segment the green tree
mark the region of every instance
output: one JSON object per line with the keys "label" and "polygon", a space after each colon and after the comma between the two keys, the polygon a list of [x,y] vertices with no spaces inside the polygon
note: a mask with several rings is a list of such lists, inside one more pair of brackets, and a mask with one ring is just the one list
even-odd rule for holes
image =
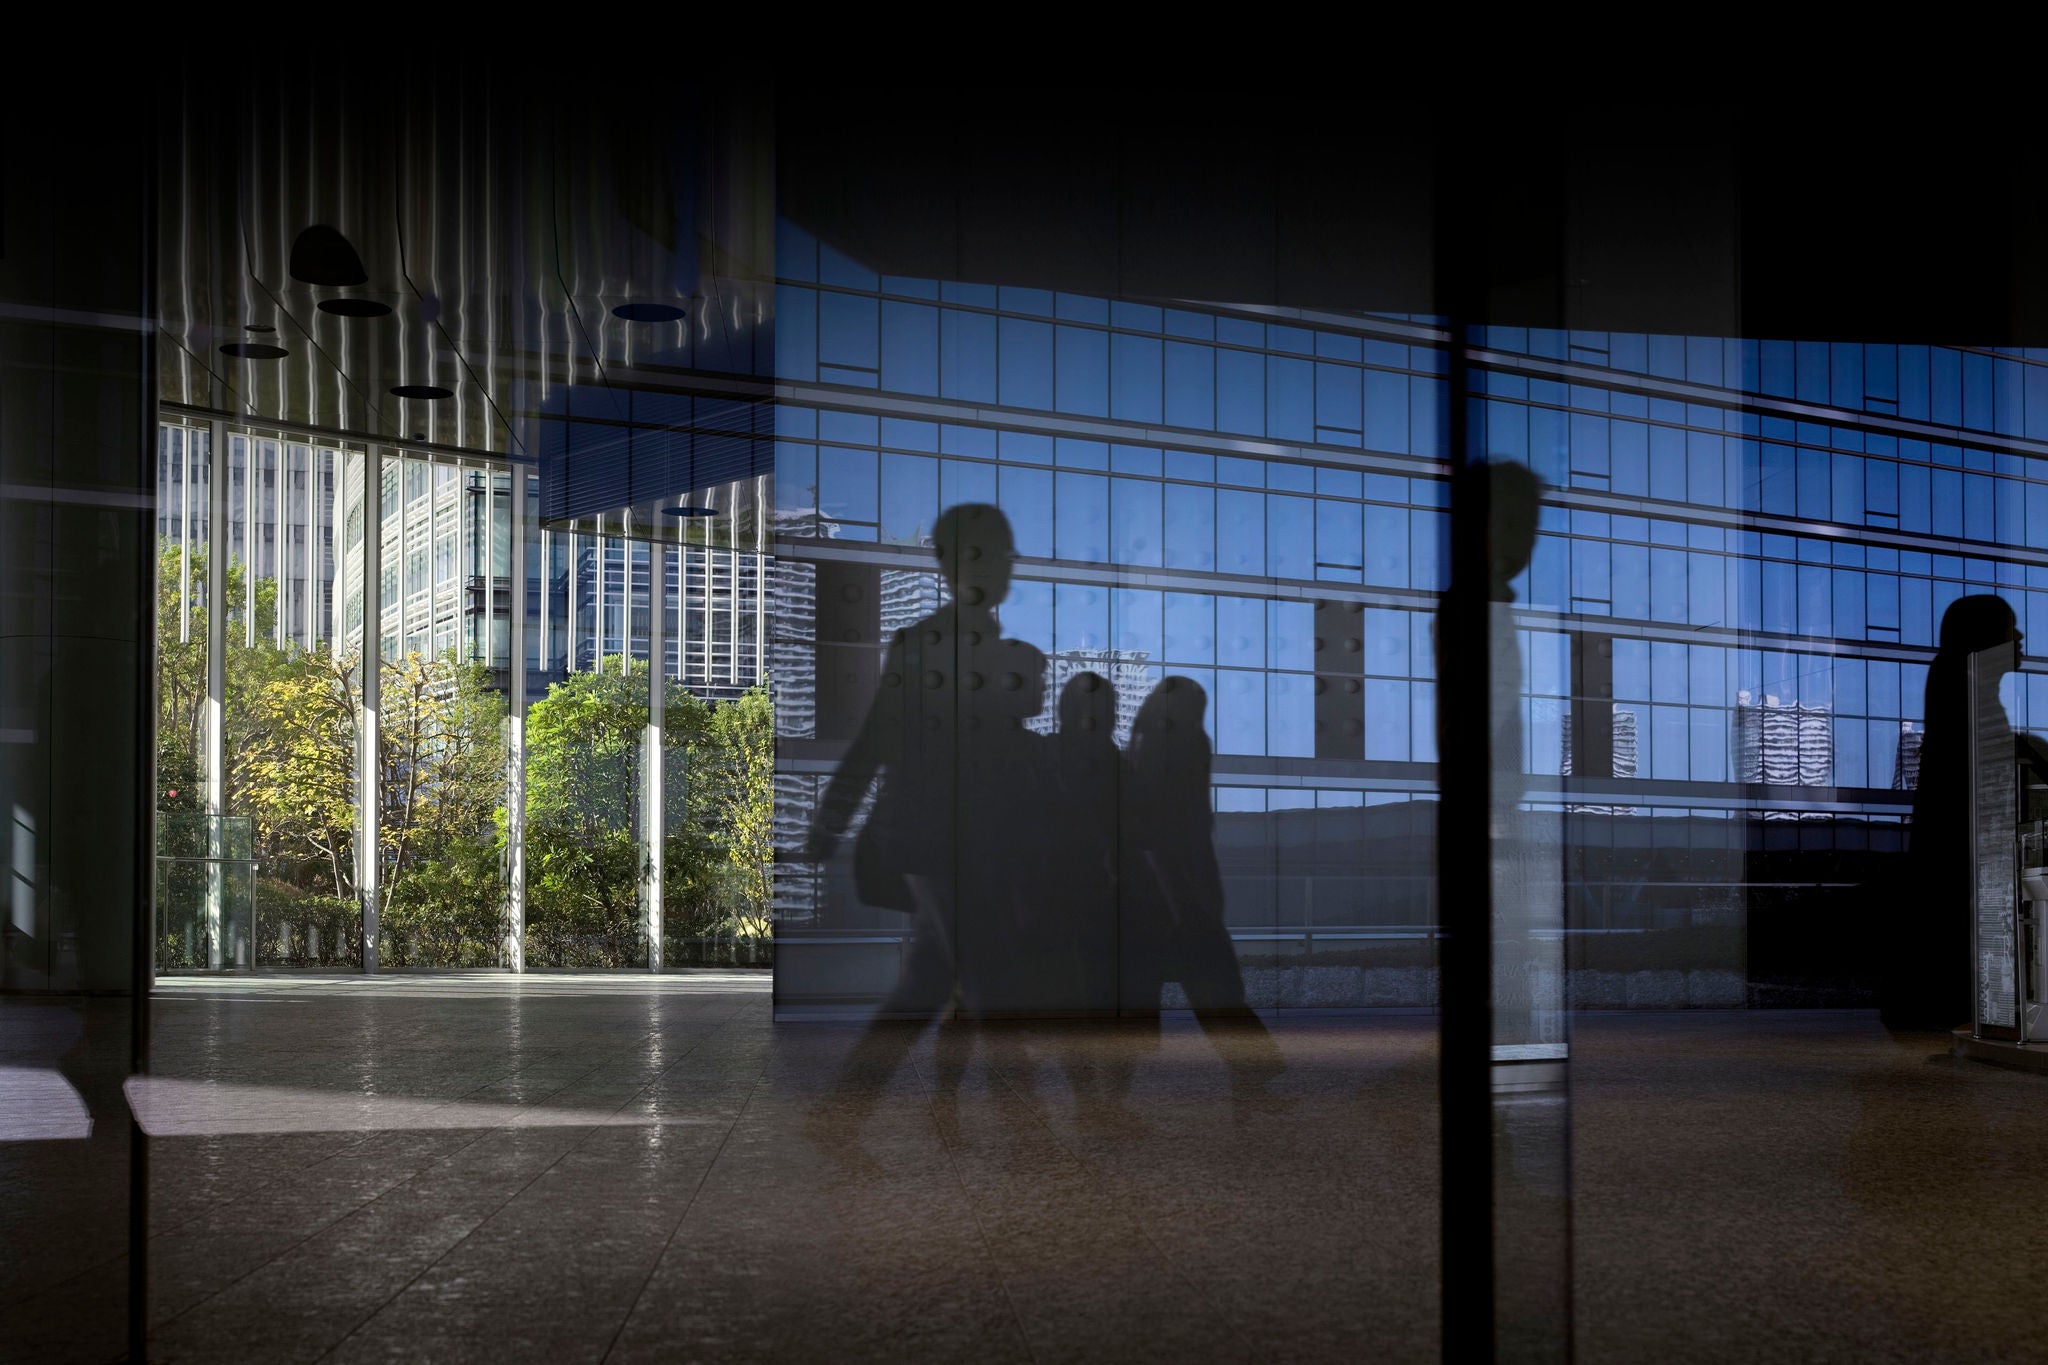
{"label": "green tree", "polygon": [[[356,951],[358,770],[361,673],[358,657],[273,644],[278,586],[234,564],[227,569],[226,810],[254,818],[260,863],[259,939],[292,961],[330,961]],[[380,913],[389,961],[456,965],[495,962],[504,924],[504,704],[488,670],[415,655],[382,665],[378,769]],[[620,673],[615,660],[557,684],[529,710],[527,771],[529,950],[535,961],[562,965],[625,965],[646,960],[640,919],[639,778],[648,682],[645,662]],[[769,847],[772,816],[772,717],[766,689],[714,707],[672,682],[666,690],[665,787],[662,812],[667,922],[680,937],[750,937],[769,933]],[[161,552],[158,595],[158,764],[161,806],[168,811],[204,809],[206,553],[169,545]]]}
{"label": "green tree", "polygon": [[233,808],[255,818],[258,846],[272,858],[303,870],[299,883],[317,875],[336,898],[353,899],[357,894],[355,815],[359,719],[355,659],[315,653],[279,667],[236,708],[248,726],[246,741],[233,752],[230,767],[239,798]]}
{"label": "green tree", "polygon": [[692,756],[690,794],[691,818],[717,856],[716,898],[706,908],[710,932],[735,937],[765,937],[771,933],[771,885],[774,757],[772,704],[765,686],[756,686],[737,700],[716,707]]}
{"label": "green tree", "polygon": [[[494,942],[501,909],[495,827],[504,789],[503,702],[482,668],[413,655],[382,667],[377,778],[381,921],[395,937],[417,932],[444,943]],[[276,859],[312,870],[338,899],[358,897],[356,830],[361,671],[355,655],[295,654],[244,702],[250,735],[233,760],[242,811],[255,817],[259,844]]]}
{"label": "green tree", "polygon": [[[208,566],[207,550],[171,545],[160,550],[156,602],[157,676],[157,763],[159,808],[168,811],[204,810],[206,689],[206,644],[209,610],[205,594]],[[259,578],[253,586],[256,646],[246,646],[245,612],[249,609],[247,570],[241,563],[230,563],[225,573],[228,622],[225,730],[230,755],[250,733],[236,702],[262,686],[287,655],[269,643],[276,618],[276,582]],[[228,772],[227,809],[235,809],[234,773]],[[184,597],[184,565],[189,554],[191,595]]]}
{"label": "green tree", "polygon": [[[648,671],[644,661],[620,672],[615,661],[601,661],[598,669],[556,682],[529,710],[527,722],[527,849],[530,951],[537,960],[558,965],[627,965],[645,960],[646,947],[639,917],[639,887],[645,871],[638,844],[641,755],[647,713]],[[703,866],[709,859],[702,837],[689,826],[686,809],[692,748],[705,731],[711,708],[673,681],[665,689],[664,798],[663,802],[665,910],[704,881]]]}

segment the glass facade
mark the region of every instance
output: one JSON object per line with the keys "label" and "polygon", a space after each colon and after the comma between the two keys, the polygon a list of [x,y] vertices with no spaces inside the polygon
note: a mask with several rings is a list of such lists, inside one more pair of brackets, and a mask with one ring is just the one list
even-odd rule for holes
{"label": "glass facade", "polygon": [[[715,798],[689,795],[689,762],[723,752],[707,703],[747,706],[764,674],[766,476],[717,489],[714,512],[661,546],[631,538],[617,517],[541,526],[539,479],[507,459],[380,450],[367,504],[364,449],[177,420],[160,426],[157,479],[160,858],[163,862],[158,970],[363,963],[363,902],[376,901],[383,960],[398,965],[497,965],[520,960],[530,940],[536,965],[647,964],[638,855],[659,838],[677,872],[664,886],[665,922],[683,961],[753,920],[733,915],[730,888],[705,870],[717,847]],[[668,701],[659,817],[649,820],[645,776],[651,573],[663,569],[658,638]],[[551,864],[513,894],[513,793],[536,801],[534,825],[516,830],[521,855],[576,848],[590,855],[567,870]],[[365,613],[377,624],[380,694],[366,694],[362,663]],[[522,694],[537,741],[511,747],[504,713]],[[379,724],[374,787],[362,788],[364,711]],[[224,485],[212,488],[214,432],[226,453]],[[374,881],[359,851],[375,830]],[[526,491],[522,523],[513,525],[513,489]],[[514,556],[525,564],[524,593],[514,592]],[[218,627],[209,620],[215,593],[224,608]],[[523,691],[509,661],[524,655]]]}
{"label": "glass facade", "polygon": [[1558,94],[1443,99],[1275,100],[726,77],[580,83],[497,59],[366,74],[324,62],[157,62],[128,101],[39,100],[0,125],[0,774],[10,868],[0,1106],[12,1312],[0,1335],[29,1359],[175,1357],[345,1355],[1100,1358],[1743,1359],[1814,1341],[1843,1358],[2025,1358],[2039,1312],[1997,1287],[2041,1240],[2022,1169],[2040,1131],[2030,1079],[1961,1063],[2048,1064],[2048,348],[2026,118],[1887,119],[1879,101],[1680,112]]}
{"label": "glass facade", "polygon": [[[959,503],[999,506],[1014,531],[1017,565],[1000,628],[1046,655],[1053,687],[1085,669],[1112,680],[1122,743],[1144,698],[1166,677],[1200,684],[1231,933],[1247,964],[1391,963],[1387,940],[1434,935],[1430,862],[1398,851],[1433,828],[1437,726],[1432,627],[1448,574],[1447,338],[1429,317],[1131,301],[953,281],[880,276],[785,222],[778,253],[776,475],[780,828],[792,837],[811,824],[881,656],[849,649],[819,597],[865,565],[878,608],[858,625],[870,651],[945,597],[931,551],[935,519]],[[1545,485],[1533,555],[1511,583],[1521,672],[1519,741],[1528,805],[1568,815],[1574,937],[1699,930],[1668,964],[1686,979],[1672,1003],[1742,1004],[1757,994],[1743,959],[1745,928],[1796,911],[1801,893],[1853,882],[1902,844],[1924,724],[1921,699],[1943,612],[1963,594],[2002,595],[2023,623],[2048,620],[2048,353],[1491,328],[1473,334],[1466,430],[1473,457],[1528,466]],[[901,920],[863,905],[845,863],[782,866],[777,898],[786,930],[900,929]],[[1352,1005],[1374,999],[1369,970],[1344,987],[1286,970],[1252,975],[1255,1004],[1312,1003],[1312,978]],[[2048,715],[2048,672],[2024,667],[2004,683],[2016,727]],[[879,990],[887,978],[850,966],[818,999]]]}

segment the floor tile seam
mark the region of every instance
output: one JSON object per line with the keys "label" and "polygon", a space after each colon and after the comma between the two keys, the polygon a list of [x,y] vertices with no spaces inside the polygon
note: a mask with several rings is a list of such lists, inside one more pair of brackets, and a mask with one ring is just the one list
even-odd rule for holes
{"label": "floor tile seam", "polygon": [[[471,1240],[477,1232],[524,1194],[591,1138],[603,1125],[594,1124],[587,1127],[583,1133],[554,1154],[547,1164],[528,1181],[491,1208],[466,1232],[420,1268],[410,1279],[359,1319],[317,1358],[324,1361],[382,1312],[396,1302],[414,1285]],[[637,1088],[610,1111],[613,1115],[622,1112],[664,1076],[690,1058],[703,1043],[718,1032],[718,1028],[713,1028],[691,1042],[677,1058],[654,1077]],[[551,1098],[583,1080],[610,1062],[598,1062],[581,1075],[568,1082],[545,1098]],[[478,1142],[504,1129],[502,1125],[483,1134],[473,1141]],[[642,1035],[642,1043],[662,1031],[656,1027]],[[417,1171],[398,1185],[408,1184],[424,1172]],[[466,1144],[447,1155],[453,1157],[472,1144]],[[381,1198],[392,1191],[388,1188],[375,1198]],[[724,1138],[719,1149],[723,1150]],[[730,1137],[730,1126],[726,1136]]]}
{"label": "floor tile seam", "polygon": [[616,1349],[618,1342],[656,1276],[678,1233],[688,1218],[709,1179],[767,1076],[769,1067],[764,1063],[757,1073],[745,1099],[722,1135],[718,1146],[704,1165],[687,1201],[663,1240],[662,1246],[649,1263],[648,1271],[618,1322],[599,1361],[608,1360]]}
{"label": "floor tile seam", "polygon": [[[1161,1246],[1139,1215],[1131,1192],[1108,1173],[1079,1153],[1062,1138],[1046,1117],[1019,1092],[1003,1067],[993,1064],[989,1067],[1055,1142],[1088,1177],[1090,1184],[1101,1190],[1107,1203],[1121,1212],[1129,1225],[1152,1251],[1162,1267],[1198,1301],[1206,1301],[1202,1292],[1183,1266]],[[1234,1333],[1257,1354],[1258,1343],[1249,1337],[1249,1326],[1226,1314]]]}
{"label": "floor tile seam", "polygon": [[[270,1266],[282,1260],[349,1218],[417,1180],[428,1172],[453,1160],[471,1148],[508,1129],[508,1124],[502,1123],[479,1131],[477,1135],[455,1147],[435,1155],[423,1164],[406,1173],[395,1173],[392,1179],[374,1192],[313,1227],[303,1236],[231,1280],[158,1323],[151,1324],[151,1330],[171,1325],[195,1310],[204,1306]],[[546,1104],[551,1099],[586,1078],[591,1072],[600,1068],[604,1063],[597,1063],[578,1076],[567,1081],[561,1086],[527,1105],[517,1106],[514,1112],[524,1112]],[[535,1178],[543,1174],[584,1139],[578,1139],[554,1158]],[[379,1130],[365,1136],[361,1142],[352,1145],[358,1147],[382,1135],[401,1130]],[[202,1211],[165,1232],[178,1231],[205,1216]],[[503,1207],[502,1203],[495,1206],[479,1220],[479,1227]],[[439,1261],[438,1257],[418,1273],[423,1274]],[[379,1311],[391,1300],[387,1299],[379,1304],[374,1312]],[[522,1193],[527,1186],[513,1193],[506,1202]],[[623,1109],[630,1099],[617,1107]],[[315,1166],[325,1164],[326,1157]],[[151,1233],[151,1241],[159,1234]],[[447,1251],[454,1250],[452,1245]]]}
{"label": "floor tile seam", "polygon": [[[160,1322],[152,1323],[151,1330],[169,1326],[302,1247],[341,1222],[416,1180],[434,1168],[445,1164],[477,1144],[509,1128],[508,1122],[482,1129],[476,1136],[456,1147],[437,1154],[408,1173],[398,1174],[388,1183],[309,1230],[306,1235],[285,1247],[239,1276],[205,1295]],[[369,1131],[354,1139],[342,1142],[307,1169],[315,1169],[341,1157],[360,1152],[363,1147],[392,1132],[405,1130],[384,1129]],[[528,1111],[542,1106],[590,1076],[609,1063],[599,1060],[553,1090],[524,1105],[515,1107],[515,1112]],[[125,1249],[84,1268],[39,1292],[43,1294],[53,1294],[83,1277],[106,1269],[125,1260],[130,1253]],[[207,1210],[202,1209],[170,1225],[152,1230],[150,1236],[151,1243],[159,1236],[184,1230],[207,1216]],[[460,1102],[477,1091],[499,1083],[519,1073],[515,1068],[479,1084],[461,1096],[453,1098],[436,1107],[441,1108]],[[279,1176],[265,1181],[249,1194],[256,1194],[284,1183],[287,1177]],[[669,1067],[664,1068],[663,1075],[688,1058],[703,1040],[696,1041]],[[580,1145],[590,1135],[586,1134],[556,1156],[556,1162]],[[648,1088],[644,1084],[634,1095],[621,1103],[612,1113],[622,1110]],[[500,1204],[485,1216],[484,1222],[504,1206]],[[643,1038],[651,1037],[660,1030],[651,1030]],[[391,1300],[387,1300],[371,1313],[379,1311]],[[430,1270],[435,1262],[431,1262],[420,1273]],[[715,1028],[705,1035],[719,1031]]]}
{"label": "floor tile seam", "polygon": [[[336,1159],[358,1152],[361,1148],[392,1132],[405,1130],[382,1129],[368,1131],[357,1137],[341,1142],[307,1169],[316,1168]],[[432,1107],[431,1112],[445,1109],[468,1101],[480,1091],[493,1087],[518,1076],[523,1068],[515,1066],[497,1073],[458,1095],[447,1098]],[[584,1081],[609,1063],[601,1061],[593,1063],[545,1094],[523,1105],[512,1106],[519,1110],[528,1110],[544,1105],[568,1089]],[[176,1230],[205,1215],[202,1211],[163,1230]],[[258,1192],[281,1183],[286,1177],[270,1178],[255,1188]],[[472,1144],[465,1144],[435,1158],[431,1164],[458,1154]],[[488,1128],[474,1142],[507,1125],[502,1123]],[[651,1031],[641,1039],[642,1046],[653,1035]]]}
{"label": "floor tile seam", "polygon": [[[41,1294],[55,1293],[85,1276],[104,1271],[128,1259],[130,1252],[125,1247],[37,1292]],[[205,1217],[207,1212],[203,1209],[164,1226],[153,1226],[148,1235],[151,1242],[162,1236],[179,1233]],[[231,1287],[271,1262],[265,1261],[231,1282],[153,1326],[166,1326]],[[307,1240],[385,1194],[399,1182],[394,1180],[393,1184],[382,1187],[375,1193],[316,1228]],[[345,1144],[343,1150],[354,1150],[379,1134],[371,1133],[356,1141]],[[256,1187],[257,1193],[282,1182],[282,1177],[268,1180]],[[288,1253],[303,1243],[296,1243],[280,1252],[271,1261]],[[330,1157],[324,1157],[314,1165],[324,1164]]]}
{"label": "floor tile seam", "polygon": [[[528,1180],[484,1213],[473,1226],[454,1242],[444,1248],[410,1277],[404,1284],[368,1311],[316,1358],[315,1365],[325,1361],[428,1274],[467,1244],[483,1227],[544,1178],[603,1125],[591,1125],[583,1134],[554,1154],[545,1165]],[[633,1100],[629,1096],[611,1111],[615,1114],[624,1110]]]}
{"label": "floor tile seam", "polygon": [[[708,1030],[673,1060],[647,1079],[620,1106],[621,1110],[637,1101],[665,1081],[677,1070],[696,1058],[701,1049],[718,1035],[729,1021],[720,1021],[718,1025]],[[749,1084],[747,1094],[727,1125],[727,1137],[751,1102],[761,1080],[767,1073],[768,1063],[764,1061]],[[647,1037],[651,1038],[660,1033],[658,1029],[649,1031]],[[725,1139],[721,1138],[720,1151]]]}
{"label": "floor tile seam", "polygon": [[[695,1058],[704,1047],[726,1032],[732,1020],[730,1016],[717,1020],[689,1043],[682,1053],[644,1081],[634,1094],[634,1099],[665,1079],[678,1068]],[[643,1049],[648,1042],[663,1036],[664,1030],[659,1027],[649,1028],[641,1037],[640,1045]]]}
{"label": "floor tile seam", "polygon": [[936,1080],[928,1082],[914,1054],[905,1058],[924,1093],[927,1111],[942,1152],[958,1186],[970,1217],[974,1223],[986,1257],[1011,1313],[1013,1323],[1033,1365],[1039,1365],[1040,1355],[1026,1324],[975,1198],[960,1167],[956,1152],[948,1141],[938,1116]]}
{"label": "floor tile seam", "polygon": [[[427,1161],[316,1228],[306,1241],[438,1165],[455,1157],[494,1134],[510,1126],[507,1122],[483,1127],[473,1139],[430,1157]],[[410,1131],[436,1131],[428,1129],[413,1130],[385,1128],[368,1130],[340,1143],[301,1172],[312,1172],[342,1157],[359,1154],[364,1147],[394,1133]],[[507,1107],[514,1113],[526,1112],[540,1107],[588,1077],[605,1064],[599,1061],[529,1103]],[[444,1109],[518,1073],[516,1069],[485,1081],[461,1095],[434,1106],[429,1112]],[[207,1216],[204,1208],[175,1223],[151,1232],[152,1239],[161,1232],[178,1232]],[[242,1197],[241,1202],[286,1183],[289,1177],[281,1175],[268,1178]],[[302,1243],[296,1243],[279,1255],[287,1254]],[[224,1292],[231,1284],[215,1292]]]}

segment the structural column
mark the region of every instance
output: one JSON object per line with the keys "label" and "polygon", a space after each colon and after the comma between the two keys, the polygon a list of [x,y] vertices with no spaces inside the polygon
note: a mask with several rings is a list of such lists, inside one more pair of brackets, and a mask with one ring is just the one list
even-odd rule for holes
{"label": "structural column", "polygon": [[663,765],[665,732],[665,603],[666,549],[658,540],[649,544],[649,673],[648,716],[644,738],[641,838],[644,873],[642,895],[643,921],[648,941],[649,970],[658,972],[663,965],[665,788]]}
{"label": "structural column", "polygon": [[1439,1114],[1442,1351],[1445,1359],[1496,1359],[1495,1163],[1492,1081],[1493,1006],[1492,755],[1489,727],[1476,719],[1492,715],[1492,648],[1489,549],[1490,484],[1473,475],[1468,404],[1468,327],[1483,317],[1487,291],[1474,272],[1486,259],[1482,237],[1473,223],[1480,200],[1472,184],[1475,174],[1445,147],[1439,151],[1434,252],[1436,310],[1445,316],[1447,362],[1442,454],[1454,473],[1449,532],[1450,583],[1438,606],[1436,638],[1439,657],[1459,664],[1437,668],[1439,735],[1438,871],[1440,1008]]}
{"label": "structural column", "polygon": [[[206,634],[204,754],[208,871],[206,906],[209,967],[217,969],[224,965],[223,941],[225,892],[223,823],[227,811],[225,799],[226,567],[227,538],[225,534],[228,439],[225,422],[216,419],[210,424],[208,456],[209,479],[206,548]],[[254,966],[254,945],[252,941],[250,965]]]}
{"label": "structural column", "polygon": [[381,668],[381,549],[382,531],[381,480],[382,452],[373,446],[363,452],[363,557],[363,632],[359,663],[361,671],[356,838],[364,972],[373,975],[377,969],[379,870],[379,731]]}
{"label": "structural column", "polygon": [[527,705],[526,634],[527,584],[525,520],[528,503],[528,477],[524,469],[515,465],[510,473],[509,562],[511,573],[508,642],[508,717],[506,733],[506,914],[503,959],[506,968],[517,973],[524,970],[525,869],[525,777],[526,755],[524,727]]}

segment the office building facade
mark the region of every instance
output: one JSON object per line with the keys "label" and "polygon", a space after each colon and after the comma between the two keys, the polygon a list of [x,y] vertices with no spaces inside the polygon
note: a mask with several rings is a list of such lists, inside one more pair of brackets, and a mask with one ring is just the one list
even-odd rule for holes
{"label": "office building facade", "polygon": [[[1016,532],[1017,575],[999,612],[1002,629],[1053,659],[1056,683],[1090,659],[1137,699],[1168,677],[1194,679],[1206,694],[1217,835],[1239,951],[1281,963],[1265,1003],[1299,1001],[1287,973],[1367,940],[1430,935],[1435,911],[1396,846],[1433,823],[1437,729],[1433,617],[1447,577],[1446,353],[1442,329],[1427,317],[1130,301],[972,282],[884,277],[786,223],[777,256],[777,545],[786,581],[865,571],[940,600],[929,535],[937,515],[957,503],[999,505]],[[1966,592],[2003,595],[2023,623],[2048,619],[2048,353],[1488,328],[1475,342],[1467,413],[1474,455],[1529,466],[1546,488],[1533,558],[1513,582],[1526,804],[1571,812],[1566,840],[1607,932],[1665,929],[1788,913],[1767,828],[1787,819],[1814,826],[1800,847],[1876,855],[1902,847],[1926,674],[1944,608]],[[804,829],[872,691],[886,629],[847,649],[845,623],[790,595],[775,616],[778,695],[805,699],[780,725],[779,824]],[[785,953],[809,930],[898,926],[861,905],[850,876],[786,866]],[[2030,665],[2005,684],[2015,725],[2048,717],[2048,675]],[[1729,959],[1715,1000],[1740,1001],[1743,963]],[[1054,686],[1033,730],[1051,731]],[[1573,753],[1572,733],[1611,736]]]}

